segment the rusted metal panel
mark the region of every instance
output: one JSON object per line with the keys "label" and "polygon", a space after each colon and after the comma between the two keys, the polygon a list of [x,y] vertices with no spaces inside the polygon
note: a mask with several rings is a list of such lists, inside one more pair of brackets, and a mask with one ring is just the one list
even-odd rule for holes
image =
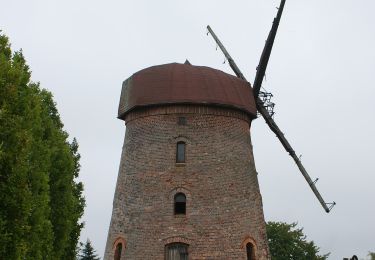
{"label": "rusted metal panel", "polygon": [[123,119],[125,115],[133,109],[146,106],[168,104],[202,104],[222,106],[236,108],[246,112],[252,117],[256,117],[256,104],[249,83],[236,77],[218,70],[202,66],[195,66],[188,64],[171,63],[147,68],[134,74],[123,83],[118,115],[119,118]]}

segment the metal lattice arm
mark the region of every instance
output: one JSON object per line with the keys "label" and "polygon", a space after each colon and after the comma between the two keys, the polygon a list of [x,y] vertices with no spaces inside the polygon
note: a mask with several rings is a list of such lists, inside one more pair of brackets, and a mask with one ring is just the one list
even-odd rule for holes
{"label": "metal lattice arm", "polygon": [[[330,211],[336,203],[334,202],[330,203],[326,203],[315,186],[315,182],[313,182],[309,175],[302,164],[299,158],[297,157],[295,152],[285,137],[283,133],[279,128],[276,123],[272,118],[268,111],[264,105],[262,100],[257,96],[255,96],[257,108],[259,112],[263,117],[270,128],[276,135],[282,144],[285,149],[293,159],[297,165],[300,171],[308,183],[313,192],[326,212],[329,213]],[[211,28],[207,26],[208,31],[209,31],[216,42],[224,54],[234,72],[238,77],[247,81],[246,79],[234,61],[220,41]],[[285,0],[283,0],[281,5],[285,5]],[[279,9],[278,15],[280,12],[280,7]]]}

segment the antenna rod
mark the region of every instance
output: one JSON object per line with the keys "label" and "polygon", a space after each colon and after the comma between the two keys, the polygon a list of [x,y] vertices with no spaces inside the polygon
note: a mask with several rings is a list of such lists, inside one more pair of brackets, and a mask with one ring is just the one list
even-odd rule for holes
{"label": "antenna rod", "polygon": [[[300,160],[291,146],[265,107],[262,100],[257,96],[255,98],[258,111],[263,117],[270,128],[276,135],[282,144],[285,149],[293,159],[297,165],[300,171],[308,183],[313,192],[326,212],[329,213],[334,205],[336,204],[335,202],[331,203],[326,203],[320,194],[311,178],[305,169]],[[207,28],[226,57],[230,63],[231,67],[236,75],[243,80],[247,81],[238,67],[225,48],[209,26]],[[326,206],[331,204],[331,207]]]}
{"label": "antenna rod", "polygon": [[280,6],[278,9],[277,16],[274,18],[271,30],[266,41],[266,43],[262,52],[260,60],[257,69],[256,76],[254,81],[253,88],[254,97],[258,97],[259,93],[265,73],[268,63],[277,31],[286,0],[281,0]]}

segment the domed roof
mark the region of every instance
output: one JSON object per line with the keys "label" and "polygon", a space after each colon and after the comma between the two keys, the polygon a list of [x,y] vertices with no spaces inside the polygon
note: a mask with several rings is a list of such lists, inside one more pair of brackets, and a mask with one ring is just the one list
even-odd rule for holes
{"label": "domed roof", "polygon": [[135,108],[155,105],[172,104],[202,104],[234,108],[244,111],[252,117],[256,117],[256,107],[252,89],[249,83],[234,76],[215,69],[203,66],[193,66],[187,62],[183,64],[174,63],[154,66],[144,69],[134,74],[123,83],[121,97],[119,106],[118,117],[124,119],[126,114]]}

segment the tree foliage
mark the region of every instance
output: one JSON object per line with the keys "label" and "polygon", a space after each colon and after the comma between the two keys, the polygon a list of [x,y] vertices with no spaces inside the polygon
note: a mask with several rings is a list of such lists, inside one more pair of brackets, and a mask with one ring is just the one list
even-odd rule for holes
{"label": "tree foliage", "polygon": [[369,252],[368,255],[370,258],[370,260],[375,260],[375,252]]}
{"label": "tree foliage", "polygon": [[30,81],[31,73],[23,55],[22,50],[12,53],[8,38],[0,32],[0,204],[0,256],[6,259],[74,259],[76,247],[82,225],[79,221],[83,213],[84,204],[82,183],[74,181],[79,172],[79,162],[78,145],[75,139],[71,144],[68,140],[68,134],[63,130],[63,126],[51,93],[46,90],[40,88],[39,83],[34,83]]}
{"label": "tree foliage", "polygon": [[273,260],[283,260],[287,259],[294,260],[323,260],[328,259],[329,254],[323,255],[318,255],[320,249],[315,245],[313,241],[307,241],[302,228],[297,228],[297,223],[288,224],[283,222],[275,222],[269,221],[266,225],[269,246],[271,254]]}
{"label": "tree foliage", "polygon": [[88,239],[84,245],[79,256],[79,260],[98,260],[100,259],[96,253],[95,250],[91,244],[91,241]]}

